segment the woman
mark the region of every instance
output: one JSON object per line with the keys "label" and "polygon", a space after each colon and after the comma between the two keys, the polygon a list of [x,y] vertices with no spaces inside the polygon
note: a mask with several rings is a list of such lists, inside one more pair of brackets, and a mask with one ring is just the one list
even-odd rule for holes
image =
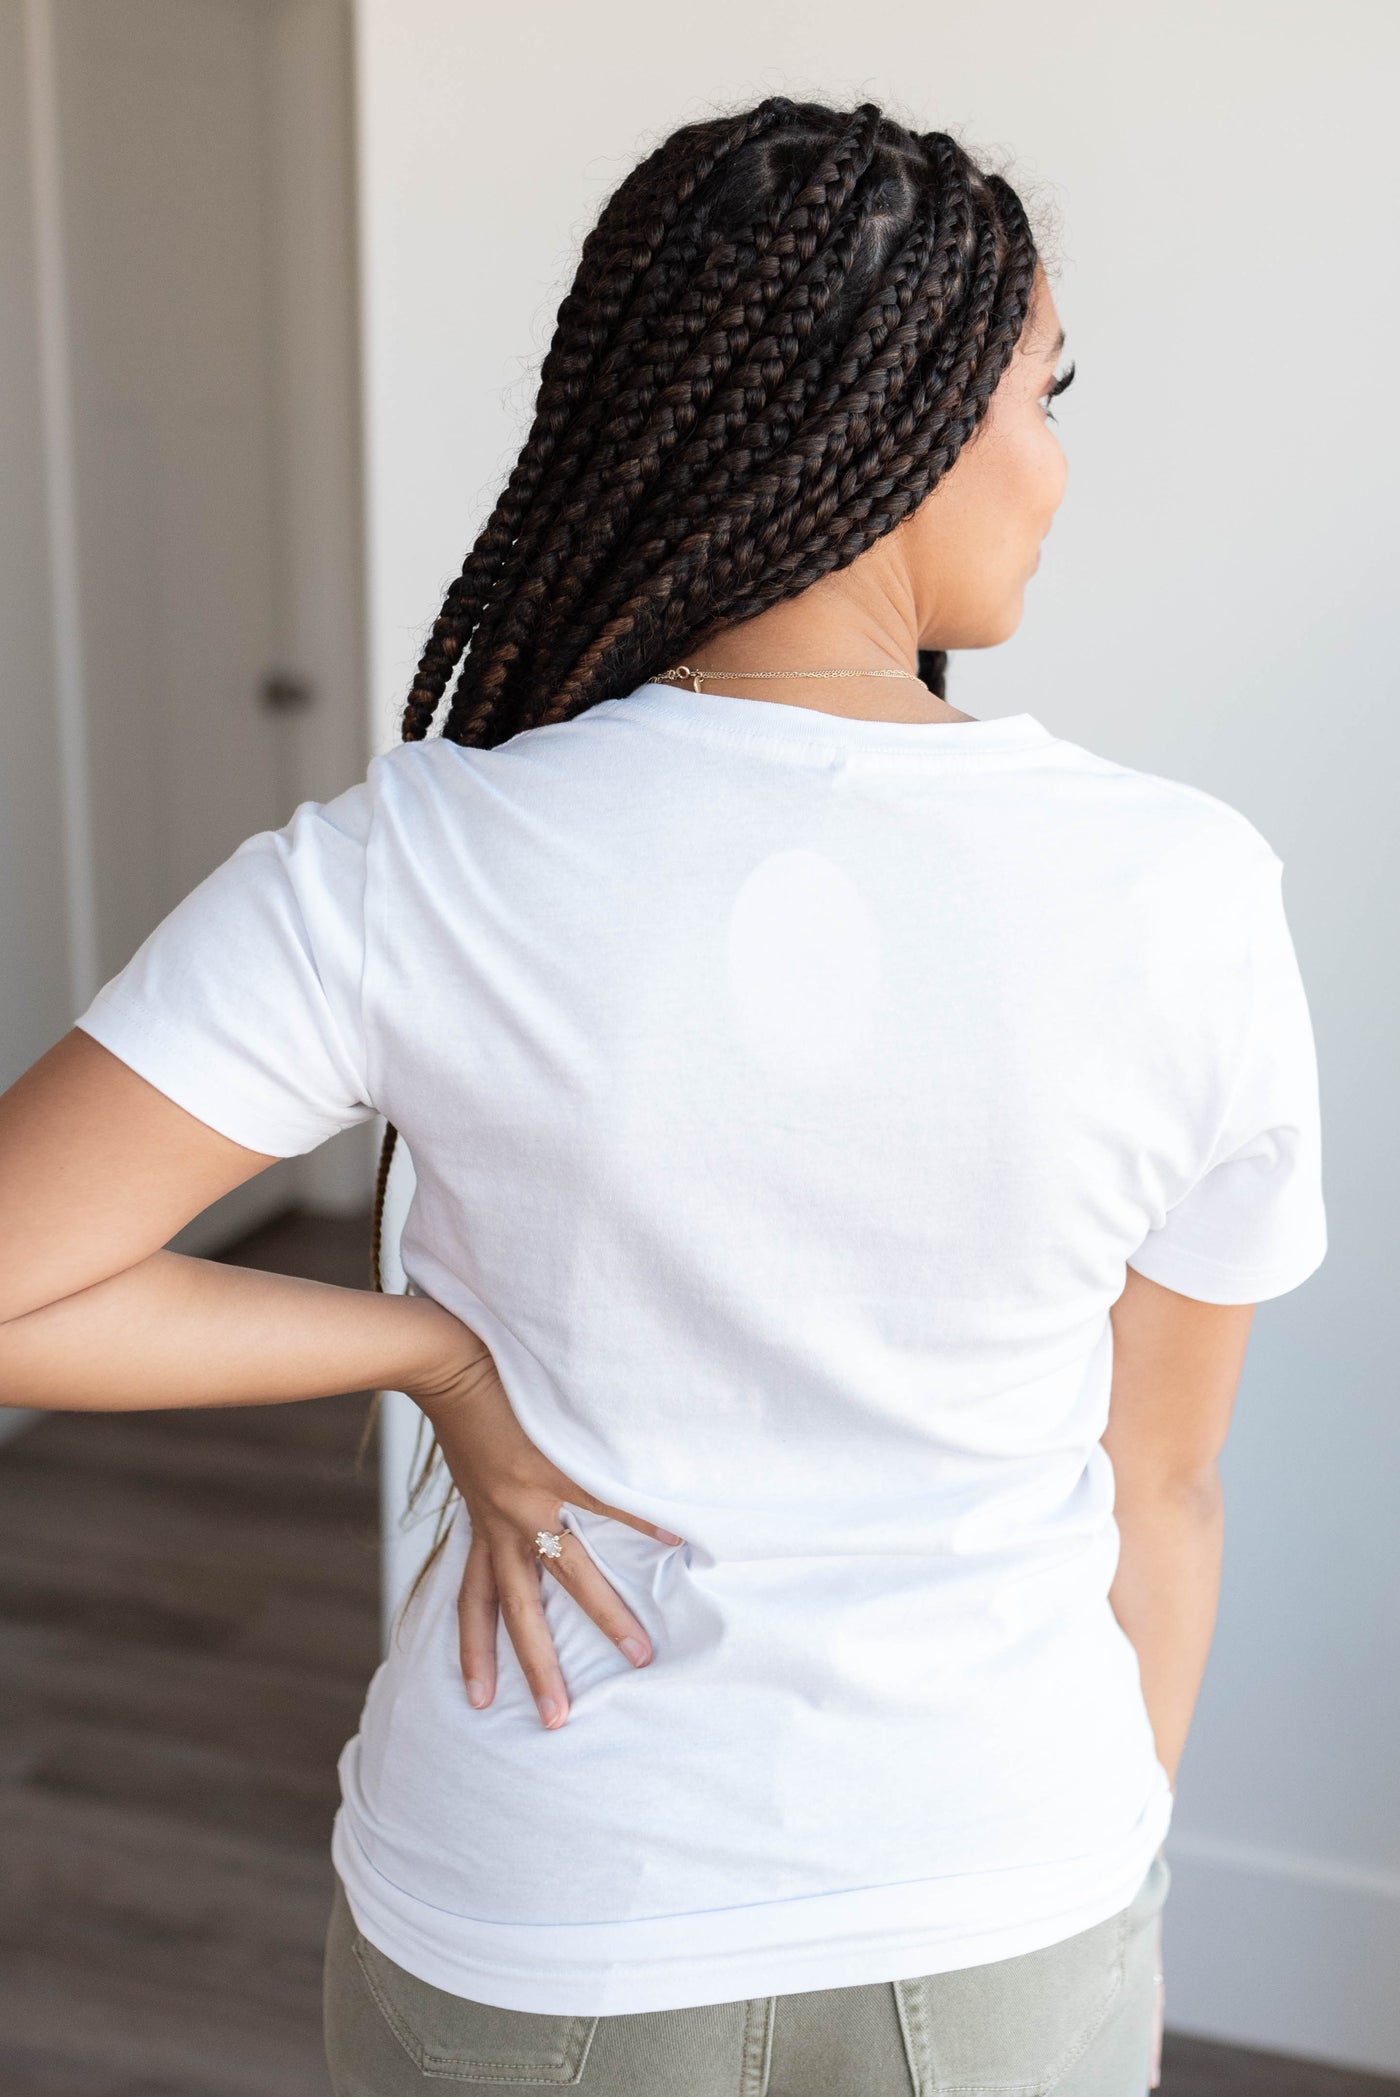
{"label": "woman", "polygon": [[[182,905],[3,1104],[5,1385],[16,1403],[94,1408],[255,1402],[390,1385],[418,1399],[465,1501],[405,1616],[345,1757],[326,1983],[329,2058],[340,2097],[390,2097],[449,2084],[575,2085],[600,2097],[866,2097],[951,2090],[1135,2097],[1151,2077],[1162,1838],[1216,1605],[1221,1515],[1217,1465],[1254,1303],[1298,1284],[1323,1256],[1315,1063],[1272,850],[1243,818],[1206,795],[1095,758],[1024,714],[978,722],[944,699],[944,652],[1007,638],[1065,483],[1051,414],[1063,333],[1020,201],[942,133],[918,137],[881,116],[777,100],[675,133],[623,182],[584,245],[519,462],[431,630],[396,749],[355,789],[248,843]],[[176,1257],[159,1249],[189,1216],[256,1171],[378,1111],[405,1135],[418,1175],[403,1248],[412,1294],[378,1297]]]}

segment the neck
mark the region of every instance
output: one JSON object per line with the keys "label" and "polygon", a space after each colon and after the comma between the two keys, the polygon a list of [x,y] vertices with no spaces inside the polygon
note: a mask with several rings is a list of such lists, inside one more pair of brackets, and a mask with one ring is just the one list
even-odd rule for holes
{"label": "neck", "polygon": [[[934,696],[917,681],[918,633],[912,605],[891,589],[873,592],[849,586],[847,570],[746,621],[717,631],[706,641],[693,644],[685,659],[705,673],[703,689],[724,695],[795,706],[859,719],[938,723],[964,721],[972,718]],[[881,677],[803,679],[778,676],[747,684],[724,673],[738,671],[786,672],[830,669],[904,671],[912,681]]]}

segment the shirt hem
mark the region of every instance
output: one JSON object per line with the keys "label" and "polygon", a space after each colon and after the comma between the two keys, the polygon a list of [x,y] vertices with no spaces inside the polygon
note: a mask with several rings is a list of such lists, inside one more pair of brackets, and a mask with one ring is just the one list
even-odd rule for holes
{"label": "shirt hem", "polygon": [[259,1154],[277,1158],[305,1155],[349,1123],[338,1122],[331,1128],[280,1118],[247,1094],[246,1067],[220,1060],[207,1042],[200,1048],[204,1068],[194,1071],[162,1033],[113,993],[104,992],[74,1024],[167,1098],[215,1132]]}
{"label": "shirt hem", "polygon": [[1287,1293],[1309,1278],[1321,1266],[1327,1250],[1326,1235],[1321,1235],[1291,1260],[1257,1267],[1233,1267],[1170,1247],[1154,1248],[1149,1240],[1128,1258],[1126,1265],[1158,1284],[1199,1301],[1223,1305],[1262,1302]]}
{"label": "shirt hem", "polygon": [[[548,2015],[613,2015],[705,2006],[748,1999],[898,1981],[987,1964],[1047,1948],[1113,1917],[1132,1902],[1168,1830],[1173,1796],[1163,1783],[1127,1839],[1102,1861],[1079,1859],[1086,1887],[1072,1903],[1044,1914],[967,1934],[919,1914],[947,1897],[946,1882],[923,1881],[722,1912],[727,1948],[653,1953],[649,1945],[674,1922],[576,1926],[596,1948],[600,1933],[616,1932],[617,1954],[569,1959],[557,1955],[562,1929],[549,1927],[549,1956],[531,1959],[527,1940],[547,1933],[527,1925],[483,1923],[413,1899],[379,1872],[365,1852],[342,1806],[336,1820],[331,1851],[357,1928],[384,1956],[430,1986],[489,2006]],[[746,1915],[786,1931],[780,1942],[742,1943]]]}

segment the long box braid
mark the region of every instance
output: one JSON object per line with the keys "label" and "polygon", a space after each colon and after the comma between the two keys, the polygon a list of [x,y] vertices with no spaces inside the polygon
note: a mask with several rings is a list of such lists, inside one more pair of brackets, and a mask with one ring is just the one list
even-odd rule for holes
{"label": "long box braid", "polygon": [[[447,592],[418,664],[401,723],[405,741],[426,739],[445,698],[441,735],[468,746],[491,747],[533,726],[566,720],[694,655],[709,632],[755,615],[852,562],[920,505],[971,439],[1010,360],[1030,310],[1038,254],[1024,205],[1003,176],[984,172],[948,133],[913,133],[869,102],[847,112],[776,96],[742,113],[687,125],[670,135],[620,183],[588,235],[544,360],[532,426],[500,497]],[[397,1133],[390,1125],[380,1154],[371,1249],[373,1283],[382,1289],[382,1213]],[[918,663],[929,689],[944,697],[945,655],[927,650]],[[415,1499],[433,1467],[431,1448],[414,1487]]]}

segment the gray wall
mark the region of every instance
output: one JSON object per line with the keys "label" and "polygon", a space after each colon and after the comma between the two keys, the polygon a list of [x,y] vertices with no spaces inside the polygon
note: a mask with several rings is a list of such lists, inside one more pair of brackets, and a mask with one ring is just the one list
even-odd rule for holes
{"label": "gray wall", "polygon": [[0,0],[0,284],[21,293],[0,298],[0,567],[0,625],[5,657],[0,692],[0,899],[0,1082],[8,1082],[65,1028],[72,1016],[61,790],[51,612],[43,400],[31,170],[32,154],[23,0]]}
{"label": "gray wall", "polygon": [[1168,1953],[1170,2017],[1183,2028],[1400,2070],[1400,1871],[1397,1427],[1387,1275],[1395,1270],[1396,864],[1396,637],[1384,607],[1394,562],[1396,251],[1389,133],[1400,18],[1377,0],[1281,7],[1258,0],[948,6],[893,0],[873,12],[839,0],[712,0],[702,14],[615,0],[580,9],[477,10],[452,0],[360,0],[361,181],[373,615],[371,697],[376,739],[387,741],[419,637],[517,443],[550,319],[593,207],[650,138],[680,120],[774,89],[885,103],[1013,157],[1010,170],[1063,224],[1058,297],[1081,375],[1060,416],[1072,477],[1019,635],[992,655],[955,661],[956,699],[976,714],[1031,709],[1061,734],[1221,794],[1251,816],[1287,862],[1286,893],[1317,1022],[1328,1128],[1329,1262],[1303,1292],[1261,1311],[1229,1452],[1229,1561],[1219,1636],[1180,1784]]}
{"label": "gray wall", "polygon": [[[0,1086],[9,1082],[67,1027],[75,1007],[75,980],[70,957],[61,757],[51,603],[44,381],[38,301],[38,261],[31,175],[34,157],[24,0],[0,0],[0,284],[19,294],[0,297],[0,609],[5,674],[0,677],[0,997]],[[29,1421],[30,1414],[0,1407],[0,1445]]]}

